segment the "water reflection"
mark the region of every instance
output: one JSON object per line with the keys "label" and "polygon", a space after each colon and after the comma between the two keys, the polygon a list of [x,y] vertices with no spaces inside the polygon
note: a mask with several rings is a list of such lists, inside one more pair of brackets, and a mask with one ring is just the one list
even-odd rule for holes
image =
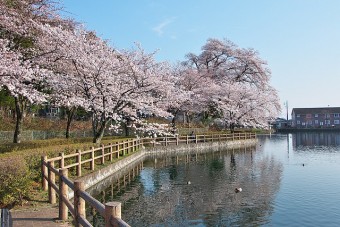
{"label": "water reflection", "polygon": [[[257,151],[253,148],[238,149],[215,152],[166,157],[150,157],[144,161],[142,171],[126,185],[119,188],[108,187],[96,196],[100,200],[122,202],[123,211],[122,216],[124,220],[132,226],[229,226],[260,225],[268,222],[268,217],[273,209],[273,201],[280,186],[282,171],[282,164],[269,155],[261,155],[254,159],[256,151],[261,153],[261,149]],[[242,187],[243,191],[235,194],[235,187]]]}
{"label": "water reflection", "polygon": [[340,133],[334,132],[299,132],[292,134],[293,144],[293,150],[297,150],[301,148],[306,147],[312,148],[318,146],[322,146],[333,147],[340,146]]}

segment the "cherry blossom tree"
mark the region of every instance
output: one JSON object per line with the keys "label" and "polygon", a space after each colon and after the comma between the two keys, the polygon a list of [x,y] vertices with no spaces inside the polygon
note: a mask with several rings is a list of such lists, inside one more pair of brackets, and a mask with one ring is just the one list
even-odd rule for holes
{"label": "cherry blossom tree", "polygon": [[186,116],[187,123],[190,123],[190,119],[193,115],[197,115],[205,112],[208,108],[207,98],[205,97],[210,97],[216,88],[215,84],[212,82],[211,78],[205,76],[201,74],[195,69],[185,64],[178,64],[173,69],[173,73],[175,80],[175,86],[171,95],[171,101],[170,111],[174,114],[173,122],[174,126],[177,114],[182,113]]}
{"label": "cherry blossom tree", "polygon": [[217,112],[220,117],[222,117],[232,130],[236,125],[249,126],[253,126],[266,125],[268,120],[276,116],[280,109],[278,97],[276,91],[269,83],[271,74],[267,66],[266,62],[259,57],[257,52],[252,49],[241,49],[229,40],[225,40],[209,39],[202,49],[201,54],[197,55],[190,53],[186,55],[187,59],[183,64],[190,68],[193,72],[201,77],[210,79],[209,83],[204,84],[214,84],[207,90],[209,93],[202,93],[205,98],[205,107],[209,109],[213,108],[213,112]]}
{"label": "cherry blossom tree", "polygon": [[268,120],[272,119],[273,117],[277,116],[279,108],[278,101],[278,97],[276,91],[270,87],[260,90],[243,83],[236,83],[232,84],[226,85],[225,89],[213,96],[211,102],[215,103],[216,109],[220,114],[220,118],[223,119],[227,126],[228,126],[232,132],[236,126],[261,127],[266,127],[268,124]]}
{"label": "cherry blossom tree", "polygon": [[47,54],[43,46],[38,45],[40,36],[39,27],[43,26],[47,24],[52,25],[63,23],[64,24],[71,24],[69,21],[63,20],[55,13],[54,5],[47,0],[34,0],[10,1],[0,0],[0,44],[1,58],[0,87],[6,87],[15,98],[16,114],[17,119],[16,124],[16,128],[14,134],[14,143],[19,143],[20,139],[21,127],[26,109],[29,104],[45,101],[46,96],[42,91],[42,84],[44,80],[51,72],[40,66],[37,58]]}
{"label": "cherry blossom tree", "polygon": [[159,63],[154,60],[154,53],[146,54],[143,49],[139,46],[134,50],[123,50],[119,51],[110,47],[107,42],[101,39],[93,32],[89,32],[81,28],[69,31],[59,27],[46,30],[46,40],[62,40],[62,43],[58,44],[59,53],[53,52],[53,55],[61,56],[54,66],[56,75],[48,80],[54,93],[52,96],[62,105],[83,107],[92,114],[92,125],[94,138],[93,142],[99,143],[109,123],[119,124],[123,122],[132,127],[141,126],[145,129],[146,125],[137,115],[137,111],[147,111],[156,116],[161,116],[170,115],[165,111],[166,105],[165,96],[167,89],[171,84],[166,78],[170,67],[165,63]]}
{"label": "cherry blossom tree", "polygon": [[20,142],[20,130],[25,109],[28,105],[48,100],[67,109],[68,117],[66,133],[67,138],[75,109],[81,107],[92,113],[93,142],[99,143],[109,124],[112,129],[124,124],[126,129],[131,128],[152,134],[167,133],[168,125],[150,124],[142,117],[143,113],[161,117],[175,116],[180,111],[190,115],[203,113],[221,117],[231,128],[237,125],[263,125],[267,119],[273,117],[279,109],[277,94],[274,88],[270,86],[270,72],[265,63],[253,49],[243,49],[226,40],[209,39],[199,55],[189,53],[185,62],[173,68],[166,62],[158,62],[154,59],[155,53],[146,53],[140,45],[131,50],[119,50],[111,47],[108,42],[98,37],[94,32],[86,30],[71,20],[62,19],[58,14],[58,6],[49,0],[16,0],[10,1],[0,0],[0,89],[5,87],[15,99],[17,121],[14,142]]}
{"label": "cherry blossom tree", "polygon": [[16,117],[16,126],[14,136],[14,143],[20,143],[20,139],[21,127],[23,120],[24,113],[28,106],[28,103],[41,102],[45,100],[45,95],[38,90],[36,86],[39,84],[35,83],[39,81],[50,72],[44,70],[27,61],[22,61],[22,54],[12,51],[8,47],[8,41],[0,39],[0,89],[5,86],[10,92],[14,97],[15,101]]}

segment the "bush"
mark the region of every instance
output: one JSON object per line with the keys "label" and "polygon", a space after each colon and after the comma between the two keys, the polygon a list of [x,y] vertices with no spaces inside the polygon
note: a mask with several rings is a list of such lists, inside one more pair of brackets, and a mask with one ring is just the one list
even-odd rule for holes
{"label": "bush", "polygon": [[[92,138],[79,138],[77,139],[57,139],[43,140],[29,141],[18,144],[13,144],[9,143],[0,145],[0,151],[3,151],[3,153],[0,152],[0,161],[2,162],[3,159],[20,156],[24,163],[28,166],[31,180],[36,181],[40,181],[41,177],[41,156],[46,155],[50,158],[58,156],[60,152],[64,152],[64,154],[68,154],[73,153],[78,149],[83,150],[81,151],[87,150],[92,146],[99,146],[92,143]],[[102,139],[102,144],[108,144],[109,142],[113,142],[122,140],[123,138],[106,137]]]}
{"label": "bush", "polygon": [[30,183],[31,183],[29,170],[27,165],[25,161],[22,157],[18,156],[10,157],[0,159],[0,207],[10,207],[16,204],[23,204],[25,198],[27,198],[30,190]]}

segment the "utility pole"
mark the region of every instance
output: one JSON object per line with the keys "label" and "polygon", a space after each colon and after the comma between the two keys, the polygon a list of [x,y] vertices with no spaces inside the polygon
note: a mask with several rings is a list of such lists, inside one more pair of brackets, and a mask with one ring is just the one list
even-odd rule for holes
{"label": "utility pole", "polygon": [[287,100],[285,104],[286,108],[286,112],[287,116],[286,114],[287,121],[287,125],[288,123],[288,102]]}

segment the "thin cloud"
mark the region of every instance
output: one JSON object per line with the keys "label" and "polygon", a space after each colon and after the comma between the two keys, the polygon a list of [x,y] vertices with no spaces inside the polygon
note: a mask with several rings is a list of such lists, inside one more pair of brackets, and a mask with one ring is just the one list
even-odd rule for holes
{"label": "thin cloud", "polygon": [[175,18],[174,17],[172,18],[168,18],[163,21],[156,26],[151,29],[156,32],[159,36],[162,36],[164,32],[164,28],[170,24],[174,22]]}

